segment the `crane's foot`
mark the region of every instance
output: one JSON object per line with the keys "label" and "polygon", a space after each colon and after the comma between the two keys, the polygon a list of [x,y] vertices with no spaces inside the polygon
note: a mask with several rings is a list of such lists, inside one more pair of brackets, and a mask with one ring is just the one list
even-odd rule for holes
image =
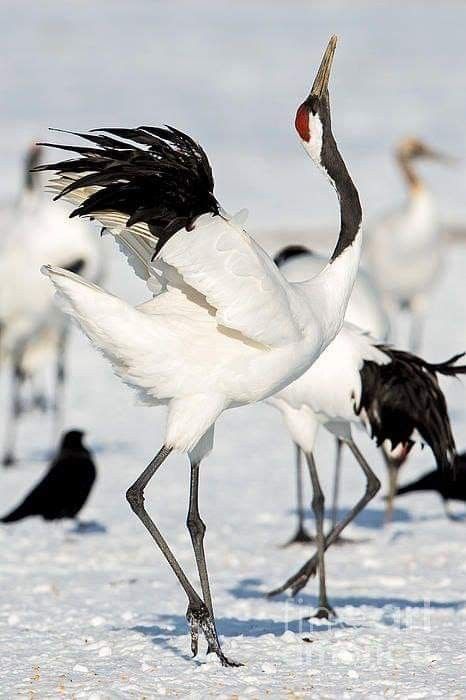
{"label": "crane's foot", "polygon": [[337,618],[337,615],[335,611],[328,601],[321,603],[318,608],[314,614],[306,618],[306,620],[319,619],[333,620]]}
{"label": "crane's foot", "polygon": [[198,648],[199,632],[202,631],[207,642],[208,646],[208,653],[215,653],[223,667],[239,667],[244,665],[240,663],[230,660],[224,654],[219,643],[214,621],[211,617],[206,606],[204,604],[196,606],[190,604],[186,614],[187,621],[190,629],[191,641],[191,649],[193,657],[197,656]]}
{"label": "crane's foot", "polygon": [[316,575],[317,571],[317,555],[314,555],[309,561],[305,563],[301,569],[296,574],[291,577],[283,584],[279,587],[271,591],[267,595],[267,597],[273,597],[281,594],[288,590],[290,590],[292,596],[296,596],[307,584],[310,578]]}
{"label": "crane's foot", "polygon": [[14,453],[8,452],[4,455],[4,456],[2,460],[2,466],[6,467],[10,467],[14,465],[16,463],[16,459],[13,454]]}
{"label": "crane's foot", "polygon": [[297,544],[316,544],[316,538],[308,532],[304,527],[300,526],[292,538],[284,544],[282,545],[282,549],[292,545]]}

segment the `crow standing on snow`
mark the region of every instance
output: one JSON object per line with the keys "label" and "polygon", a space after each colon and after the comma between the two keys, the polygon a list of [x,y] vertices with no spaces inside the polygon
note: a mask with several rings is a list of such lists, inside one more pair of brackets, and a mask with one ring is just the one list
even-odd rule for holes
{"label": "crow standing on snow", "polygon": [[91,454],[82,444],[83,432],[74,430],[64,434],[60,448],[47,473],[17,508],[0,520],[4,523],[14,522],[30,516],[41,516],[46,520],[52,520],[66,518],[75,518],[85,503],[90,493],[96,477],[96,470]]}
{"label": "crow standing on snow", "polygon": [[453,473],[445,472],[437,469],[422,476],[417,480],[406,485],[398,488],[395,495],[398,496],[417,491],[434,491],[438,492],[442,499],[447,517],[456,521],[458,517],[451,514],[448,508],[448,501],[453,500],[466,502],[466,451],[456,456],[455,460]]}

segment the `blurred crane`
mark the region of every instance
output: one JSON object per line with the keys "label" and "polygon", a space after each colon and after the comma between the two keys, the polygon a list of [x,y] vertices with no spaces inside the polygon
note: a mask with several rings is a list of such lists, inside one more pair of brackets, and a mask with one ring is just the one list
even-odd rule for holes
{"label": "blurred crane", "polygon": [[402,207],[386,215],[369,227],[366,246],[367,264],[373,278],[383,294],[385,302],[390,310],[405,309],[409,311],[411,318],[409,349],[413,352],[418,352],[421,344],[424,318],[428,303],[428,299],[441,270],[443,245],[441,228],[435,204],[435,200],[415,168],[415,163],[422,160],[449,162],[447,157],[435,151],[417,138],[407,138],[400,143],[396,152],[396,157],[408,190],[407,200]]}
{"label": "blurred crane", "polygon": [[23,390],[26,380],[31,384],[33,392],[32,405],[45,409],[46,401],[42,393],[36,393],[36,383],[39,372],[55,361],[55,387],[53,405],[55,416],[55,435],[59,434],[61,429],[65,375],[65,353],[69,322],[53,302],[53,291],[40,273],[41,264],[52,261],[73,272],[81,272],[87,280],[99,281],[102,277],[102,259],[88,223],[68,220],[64,206],[53,207],[47,197],[42,194],[38,175],[30,170],[39,163],[41,149],[34,145],[27,154],[24,186],[18,199],[2,211],[0,219],[2,241],[0,263],[0,366],[11,365],[11,388],[2,462],[4,466],[12,465],[16,459],[16,438],[19,418],[27,409]]}

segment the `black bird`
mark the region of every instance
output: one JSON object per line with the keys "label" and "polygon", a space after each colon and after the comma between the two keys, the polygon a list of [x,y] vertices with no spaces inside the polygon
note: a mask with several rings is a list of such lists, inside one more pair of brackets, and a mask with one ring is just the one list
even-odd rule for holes
{"label": "black bird", "polygon": [[442,499],[444,506],[446,516],[450,519],[455,520],[459,519],[448,510],[448,501],[453,500],[466,502],[466,451],[456,456],[453,473],[442,470],[434,470],[422,476],[417,480],[406,485],[398,488],[395,495],[397,496],[417,491],[436,491]]}
{"label": "black bird", "polygon": [[7,523],[15,522],[24,518],[32,516],[41,516],[46,520],[52,520],[76,517],[88,498],[96,477],[96,469],[90,451],[82,444],[83,432],[76,430],[71,430],[64,435],[58,452],[45,476],[26,497],[21,504],[10,513],[2,518],[0,522]]}

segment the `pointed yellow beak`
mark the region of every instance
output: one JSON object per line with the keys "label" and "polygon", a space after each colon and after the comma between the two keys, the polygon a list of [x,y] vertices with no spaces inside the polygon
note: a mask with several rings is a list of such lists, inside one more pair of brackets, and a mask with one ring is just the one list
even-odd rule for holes
{"label": "pointed yellow beak", "polygon": [[328,87],[329,80],[335,51],[337,43],[337,36],[333,35],[330,39],[327,46],[313,84],[310,95],[316,96],[321,99]]}

